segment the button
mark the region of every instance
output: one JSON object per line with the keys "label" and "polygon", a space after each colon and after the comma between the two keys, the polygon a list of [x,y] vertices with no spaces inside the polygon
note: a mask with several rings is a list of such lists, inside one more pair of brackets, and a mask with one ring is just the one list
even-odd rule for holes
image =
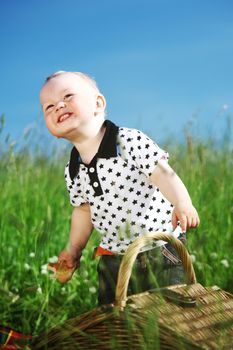
{"label": "button", "polygon": [[89,170],[90,174],[91,173],[95,172],[95,168],[93,167],[92,166]]}
{"label": "button", "polygon": [[95,188],[99,186],[98,182],[94,182],[93,185]]}

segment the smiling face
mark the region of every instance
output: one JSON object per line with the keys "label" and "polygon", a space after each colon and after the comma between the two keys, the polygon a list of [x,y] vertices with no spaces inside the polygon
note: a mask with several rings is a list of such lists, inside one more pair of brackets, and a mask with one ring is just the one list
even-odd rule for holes
{"label": "smiling face", "polygon": [[94,118],[104,115],[105,104],[105,99],[88,81],[74,73],[68,73],[60,74],[51,78],[43,87],[40,94],[40,98],[45,118],[46,125],[51,134],[57,137],[65,138],[70,140],[78,132],[82,132],[82,129],[91,124]]}

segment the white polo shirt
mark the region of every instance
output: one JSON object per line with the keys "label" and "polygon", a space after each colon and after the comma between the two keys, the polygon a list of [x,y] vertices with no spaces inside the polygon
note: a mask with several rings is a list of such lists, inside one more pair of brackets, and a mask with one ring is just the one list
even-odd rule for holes
{"label": "white polo shirt", "polygon": [[[118,127],[110,121],[105,121],[106,130],[98,151],[90,164],[84,164],[81,160],[77,150],[74,146],[71,152],[70,160],[65,169],[65,180],[70,197],[70,201],[73,206],[79,206],[84,203],[89,203],[91,212],[91,219],[94,227],[102,236],[100,247],[122,255],[131,243],[138,237],[146,233],[160,231],[173,233],[176,238],[181,232],[180,226],[173,232],[171,221],[172,210],[173,206],[151,182],[149,178],[161,158],[168,160],[168,153],[163,150],[140,130]],[[155,246],[155,243],[142,249],[147,250]]]}

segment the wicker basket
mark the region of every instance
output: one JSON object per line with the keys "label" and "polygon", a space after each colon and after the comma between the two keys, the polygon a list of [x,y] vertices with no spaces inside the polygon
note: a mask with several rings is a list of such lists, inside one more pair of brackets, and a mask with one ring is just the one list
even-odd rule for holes
{"label": "wicker basket", "polygon": [[[138,239],[130,246],[122,260],[119,272],[115,304],[108,305],[100,307],[75,318],[71,319],[34,339],[33,349],[65,349],[69,350],[76,349],[99,349],[103,350],[116,349],[175,349],[179,350],[186,349],[190,350],[195,349],[224,349],[228,350],[233,349],[233,295],[214,287],[206,288],[197,283],[191,260],[184,246],[178,239],[174,239],[171,235],[162,233],[153,233]],[[127,290],[133,264],[141,248],[153,240],[162,240],[172,243],[179,255],[187,274],[188,282],[184,285],[177,285],[133,295],[127,298]]]}

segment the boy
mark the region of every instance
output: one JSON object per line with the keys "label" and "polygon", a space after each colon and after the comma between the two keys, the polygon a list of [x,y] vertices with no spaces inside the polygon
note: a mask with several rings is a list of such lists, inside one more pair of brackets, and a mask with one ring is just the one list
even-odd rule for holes
{"label": "boy", "polygon": [[[72,214],[68,248],[60,253],[59,258],[72,271],[79,266],[79,260],[93,229],[96,228],[103,237],[95,256],[101,255],[98,267],[99,279],[99,304],[109,303],[114,300],[115,285],[121,256],[135,239],[147,232],[166,231],[184,240],[184,234],[188,228],[197,227],[199,223],[199,218],[196,210],[193,206],[187,190],[180,179],[168,164],[168,154],[143,133],[138,130],[118,127],[111,122],[105,119],[106,100],[100,92],[94,80],[82,73],[61,71],[49,76],[41,90],[40,97],[47,128],[55,137],[68,139],[74,146],[71,152],[70,160],[65,169],[65,177],[71,203],[74,207]],[[144,257],[151,262],[153,269],[157,268],[158,262],[157,251],[162,252],[163,262],[162,267],[156,274],[163,285],[180,283],[182,278],[182,268],[176,254],[168,244],[162,245],[160,249],[155,249],[153,244],[144,248],[144,252],[139,253],[137,274],[144,278],[143,289],[151,288],[151,282],[147,282],[147,268]],[[163,278],[169,269],[169,278],[163,283]],[[71,277],[66,277],[60,282],[65,282]]]}

